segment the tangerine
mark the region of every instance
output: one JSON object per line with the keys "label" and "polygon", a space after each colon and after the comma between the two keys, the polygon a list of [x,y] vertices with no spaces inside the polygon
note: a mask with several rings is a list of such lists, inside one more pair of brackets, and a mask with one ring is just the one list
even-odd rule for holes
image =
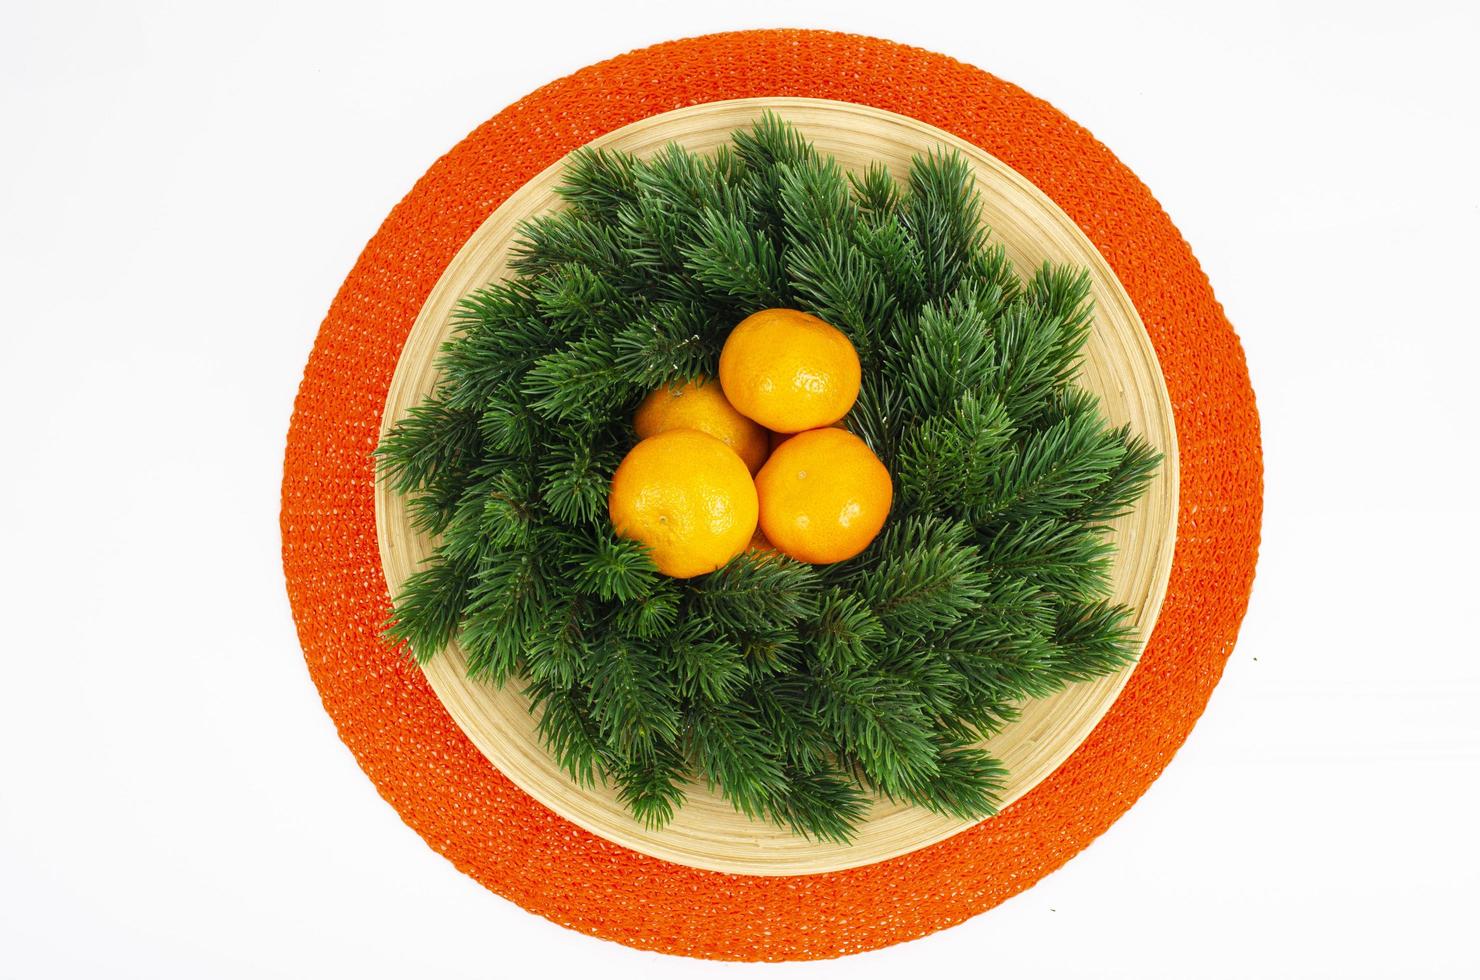
{"label": "tangerine", "polygon": [[794,558],[817,565],[846,560],[862,552],[881,530],[892,503],[892,481],[886,468],[864,441],[845,429],[821,428],[797,434],[777,447],[755,478],[759,502],[759,527],[775,548]]}
{"label": "tangerine", "polygon": [[731,449],[712,435],[690,429],[674,429],[640,441],[622,460],[612,478],[609,499],[609,514],[617,535],[646,544],[659,571],[674,578],[687,578],[713,571],[747,548],[757,527],[758,503],[756,489],[744,461]]}
{"label": "tangerine", "polygon": [[725,396],[740,413],[775,432],[790,433],[826,426],[840,420],[854,404],[860,388],[861,368],[856,349],[843,333],[816,316],[792,309],[770,309],[751,314],[732,330],[720,354],[719,373]]}
{"label": "tangerine", "polygon": [[639,406],[634,416],[634,427],[640,440],[674,429],[693,429],[717,438],[738,454],[753,475],[763,463],[769,451],[768,433],[762,426],[738,412],[726,398],[721,385],[712,379],[698,378],[687,381],[678,389],[666,385],[650,393]]}

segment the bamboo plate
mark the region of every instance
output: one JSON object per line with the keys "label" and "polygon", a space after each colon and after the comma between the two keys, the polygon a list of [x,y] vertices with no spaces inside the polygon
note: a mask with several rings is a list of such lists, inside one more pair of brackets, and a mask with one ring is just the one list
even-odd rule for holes
{"label": "bamboo plate", "polygon": [[[1138,508],[1115,523],[1114,599],[1134,606],[1137,650],[1143,649],[1157,618],[1171,570],[1178,508],[1178,461],[1172,409],[1158,360],[1134,306],[1105,260],[1063,211],[1019,174],[972,144],[915,119],[871,107],[816,99],[768,98],[709,103],[652,116],[597,138],[589,144],[649,156],[671,141],[696,151],[713,150],[767,109],[775,111],[849,170],[879,159],[902,178],[913,155],[942,146],[958,149],[971,164],[983,198],[984,220],[1021,274],[1047,260],[1090,269],[1096,315],[1080,376],[1113,424],[1129,423],[1166,457]],[[870,864],[932,845],[965,829],[973,823],[886,801],[876,801],[851,846],[812,842],[765,823],[750,821],[701,785],[690,786],[686,802],[668,828],[652,832],[633,819],[607,786],[584,791],[564,774],[538,740],[528,701],[512,686],[502,689],[467,679],[463,654],[454,645],[424,667],[429,684],[459,727],[501,773],[549,809],[596,835],[653,857],[697,868],[752,875],[793,875],[823,873]],[[429,393],[437,381],[436,354],[453,332],[449,317],[460,297],[508,273],[508,257],[520,220],[554,208],[563,160],[544,170],[496,209],[460,250],[427,298],[400,355],[381,422],[386,429]],[[1087,736],[1115,700],[1134,668],[1129,668],[1024,705],[1019,719],[987,743],[1010,772],[1003,805],[1021,798],[1063,762]],[[378,481],[375,490],[376,526],[383,570],[392,596],[432,551],[433,540],[412,530],[403,498]]]}

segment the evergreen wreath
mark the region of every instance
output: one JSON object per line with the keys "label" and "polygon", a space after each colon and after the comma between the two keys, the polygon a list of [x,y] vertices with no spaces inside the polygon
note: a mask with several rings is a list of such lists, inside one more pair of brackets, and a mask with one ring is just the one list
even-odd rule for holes
{"label": "evergreen wreath", "polygon": [[[440,538],[433,555],[396,596],[387,635],[424,662],[456,638],[475,678],[525,685],[545,745],[579,785],[608,779],[634,815],[652,828],[670,821],[695,778],[753,819],[766,819],[815,839],[847,842],[875,793],[966,819],[994,813],[1006,771],[979,743],[1016,716],[1016,704],[1119,669],[1134,656],[1130,608],[1110,603],[1108,522],[1134,505],[1160,459],[1130,428],[1112,428],[1073,377],[1092,323],[1087,272],[1044,266],[1023,284],[981,224],[981,203],[964,159],[942,151],[915,158],[903,187],[880,164],[850,175],[778,118],[768,115],[707,157],[671,145],[649,160],[597,149],[573,154],[559,191],[566,207],[526,223],[513,257],[514,276],[463,298],[435,391],[391,428],[377,451],[383,478],[408,499],[415,526]],[[714,375],[727,332],[748,314],[770,306],[806,309],[847,333],[863,362],[863,390],[844,424],[868,443],[896,480],[895,505],[883,532],[859,557],[824,567],[748,552],[708,575],[682,581],[659,575],[642,545],[615,537],[605,508],[612,473],[635,439],[630,420],[637,403],[656,387]]]}

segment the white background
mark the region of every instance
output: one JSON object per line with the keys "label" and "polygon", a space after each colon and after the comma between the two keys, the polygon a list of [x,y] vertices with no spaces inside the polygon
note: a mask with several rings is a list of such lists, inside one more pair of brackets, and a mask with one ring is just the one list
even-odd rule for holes
{"label": "white background", "polygon": [[[1473,932],[1480,878],[1474,811],[1480,800],[1476,379],[1478,21],[1472,4],[1173,4],[1124,10],[1111,3],[745,3],[705,12],[698,3],[344,4],[0,3],[0,361],[3,365],[3,669],[0,673],[0,977],[609,977],[772,976],[1453,977],[1480,973]],[[434,854],[377,795],[337,738],[303,666],[282,583],[277,517],[283,443],[295,389],[319,322],[364,242],[425,167],[483,119],[540,84],[627,49],[711,30],[804,25],[874,34],[944,52],[1017,82],[1086,125],[1146,181],[1192,243],[1246,345],[1264,427],[1268,502],[1258,579],[1240,642],[1196,732],[1145,798],[1078,859],[1004,906],[931,938],[839,962],[762,968],[663,958],[568,932],[490,894]]]}

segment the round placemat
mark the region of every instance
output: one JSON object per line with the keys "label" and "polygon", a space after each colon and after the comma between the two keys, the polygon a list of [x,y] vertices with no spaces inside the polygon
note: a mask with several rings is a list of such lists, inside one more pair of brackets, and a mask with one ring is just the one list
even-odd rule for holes
{"label": "round placemat", "polygon": [[[1257,416],[1241,349],[1189,248],[1142,184],[1084,129],[1014,86],[941,55],[867,38],[810,31],[763,31],[717,35],[665,44],[604,62],[547,86],[498,114],[437,162],[390,215],[362,255],[330,308],[305,371],[289,433],[281,517],[288,589],[307,663],[338,731],[381,793],[430,845],[489,888],[565,926],[642,948],[721,959],[807,959],[842,955],[917,937],[963,920],[1021,891],[1077,853],[1122,814],[1160,773],[1199,715],[1232,647],[1252,583],[1259,529],[1262,473]],[[486,217],[523,184],[578,145],[635,120],[685,106],[730,99],[787,96],[857,102],[913,117],[980,147],[1022,174],[1061,207],[1100,250],[1133,300],[1157,352],[1174,409],[1181,464],[1177,545],[1164,605],[1140,664],[1117,701],[1081,747],[1033,791],[993,819],[914,853],[849,870],[788,877],[726,874],[669,863],[613,844],[556,816],[498,773],[448,716],[418,668],[378,639],[390,603],[375,536],[373,450],[392,373],[413,321],[443,270]]]}

